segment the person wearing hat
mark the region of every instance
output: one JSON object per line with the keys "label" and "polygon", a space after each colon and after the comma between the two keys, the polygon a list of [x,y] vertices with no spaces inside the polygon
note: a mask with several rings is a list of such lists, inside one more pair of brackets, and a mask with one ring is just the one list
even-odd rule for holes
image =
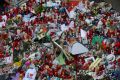
{"label": "person wearing hat", "polygon": [[115,58],[116,58],[114,54],[110,54],[106,57],[108,64],[107,68],[110,69],[114,69],[116,65],[116,61]]}
{"label": "person wearing hat", "polygon": [[34,65],[32,63],[27,71],[26,70],[25,77],[24,76],[23,80],[35,80],[35,79],[37,72]]}

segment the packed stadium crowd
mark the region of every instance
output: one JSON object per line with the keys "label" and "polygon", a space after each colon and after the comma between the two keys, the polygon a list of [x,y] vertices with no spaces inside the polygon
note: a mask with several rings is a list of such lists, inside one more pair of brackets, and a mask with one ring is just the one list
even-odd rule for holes
{"label": "packed stadium crowd", "polygon": [[[90,80],[94,79],[107,80],[119,80],[120,66],[120,13],[113,9],[111,4],[105,2],[101,2],[97,3],[93,1],[83,0],[77,1],[51,0],[46,1],[34,0],[26,0],[23,4],[12,7],[6,9],[0,13],[0,64],[1,66],[0,75],[7,74],[7,80],[65,80]],[[11,69],[4,72],[2,68],[7,65],[13,65]]]}

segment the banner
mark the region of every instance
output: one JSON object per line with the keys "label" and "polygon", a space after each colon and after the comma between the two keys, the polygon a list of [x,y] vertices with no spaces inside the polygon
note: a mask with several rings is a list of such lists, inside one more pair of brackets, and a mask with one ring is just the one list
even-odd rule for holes
{"label": "banner", "polygon": [[92,70],[96,67],[97,67],[99,63],[100,63],[102,59],[101,58],[97,58],[89,67],[90,70]]}

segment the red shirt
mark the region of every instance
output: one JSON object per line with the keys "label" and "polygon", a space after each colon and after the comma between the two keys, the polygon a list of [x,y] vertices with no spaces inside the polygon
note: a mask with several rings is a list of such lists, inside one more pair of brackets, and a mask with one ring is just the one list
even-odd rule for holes
{"label": "red shirt", "polygon": [[0,58],[3,58],[4,56],[2,52],[0,52]]}
{"label": "red shirt", "polygon": [[115,45],[115,47],[120,48],[120,42],[116,42]]}
{"label": "red shirt", "polygon": [[83,20],[84,19],[84,15],[82,14],[80,14],[79,17],[80,20]]}
{"label": "red shirt", "polygon": [[105,19],[100,20],[103,22],[103,25],[106,25],[107,20]]}

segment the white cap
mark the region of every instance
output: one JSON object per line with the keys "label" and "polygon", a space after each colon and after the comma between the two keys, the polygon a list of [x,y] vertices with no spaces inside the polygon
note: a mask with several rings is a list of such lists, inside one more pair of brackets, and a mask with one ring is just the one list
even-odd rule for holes
{"label": "white cap", "polygon": [[114,54],[110,54],[106,57],[108,61],[114,61],[115,59],[115,55]]}

